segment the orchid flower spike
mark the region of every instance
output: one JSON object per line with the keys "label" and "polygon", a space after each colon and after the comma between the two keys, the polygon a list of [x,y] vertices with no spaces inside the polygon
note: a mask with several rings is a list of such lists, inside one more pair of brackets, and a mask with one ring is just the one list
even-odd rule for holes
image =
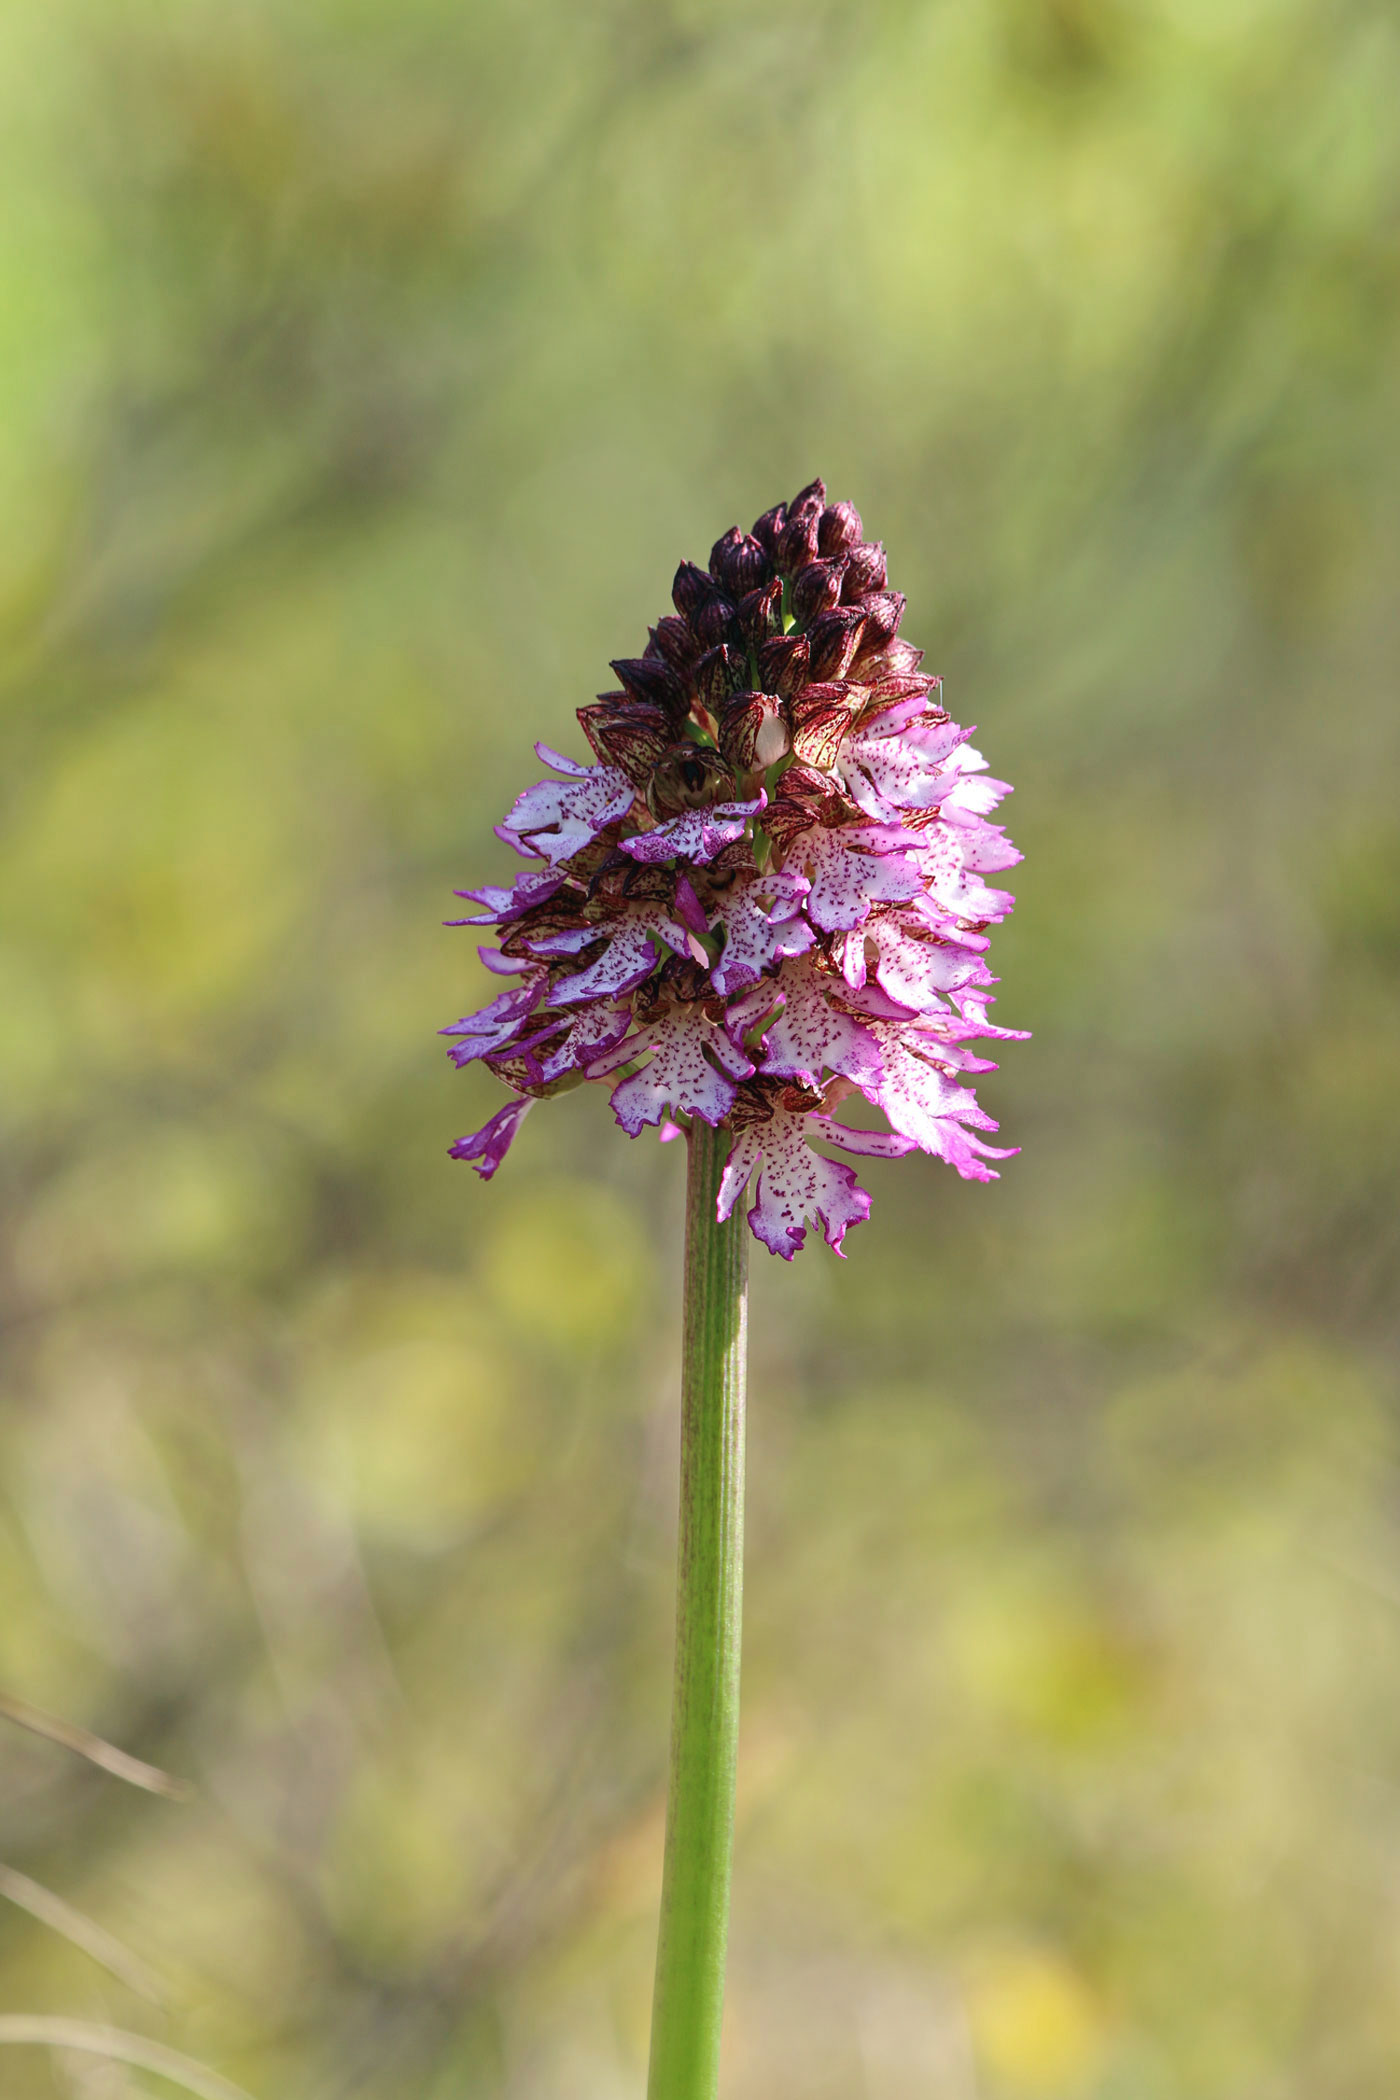
{"label": "orchid flower spike", "polygon": [[[1014,899],[986,881],[1022,857],[989,817],[1007,791],[941,705],[941,683],[899,631],[906,601],[887,587],[884,547],[865,541],[858,512],[815,483],[714,545],[707,570],[682,562],[673,582],[674,613],[656,623],[642,657],[612,663],[619,686],[577,712],[597,762],[589,766],[537,745],[552,776],[524,790],[498,832],[529,864],[512,885],[459,892],[482,909],[456,924],[496,929],[482,961],[516,983],[447,1030],[456,1064],[482,1059],[516,1097],[451,1152],[490,1179],[533,1102],[590,1080],[609,1085],[614,1116],[630,1137],[657,1125],[664,1140],[699,1118],[732,1138],[717,1208],[723,1220],[750,1187],[749,1225],[769,1250],[791,1259],[816,1220],[834,1249],[871,1206],[852,1169],[812,1145],[887,1157],[921,1147],[973,1180],[995,1179],[994,1125],[959,1076],[995,1069],[970,1044],[1022,1037],[989,1021],[988,927],[1008,915]],[[884,1114],[888,1130],[853,1129],[832,1111],[855,1092]]]}

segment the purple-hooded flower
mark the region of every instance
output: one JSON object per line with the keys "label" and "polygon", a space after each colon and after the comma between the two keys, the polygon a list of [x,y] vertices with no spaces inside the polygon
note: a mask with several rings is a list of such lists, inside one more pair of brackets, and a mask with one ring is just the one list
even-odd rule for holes
{"label": "purple-hooded flower", "polygon": [[495,1113],[479,1131],[456,1141],[450,1149],[450,1156],[473,1164],[483,1180],[490,1180],[502,1162],[519,1126],[534,1104],[531,1098],[511,1102]]}
{"label": "purple-hooded flower", "polygon": [[861,925],[878,902],[908,901],[918,896],[923,885],[909,849],[913,843],[908,833],[893,825],[843,824],[828,826],[820,822],[789,840],[785,863],[806,874],[811,886],[804,908],[812,924],[826,934],[848,931]]}
{"label": "purple-hooded flower", "polygon": [[[567,1003],[618,995],[634,990],[648,979],[670,947],[683,953],[688,944],[685,927],[660,903],[621,902],[610,925],[598,930],[591,925],[577,930],[586,937],[579,945],[588,945],[600,930],[609,945],[586,967],[563,976],[556,987],[556,997]],[[560,942],[574,938],[572,932],[549,937]],[[549,952],[543,945],[535,953]]]}
{"label": "purple-hooded flower", "polygon": [[736,1083],[751,1076],[755,1065],[725,1032],[721,1020],[710,1013],[700,986],[701,996],[671,1002],[663,998],[633,1040],[638,1056],[646,1059],[641,1068],[615,1086],[611,1105],[621,1127],[634,1138],[645,1124],[659,1124],[664,1113],[698,1116],[717,1129],[735,1107]]}
{"label": "purple-hooded flower", "polygon": [[611,823],[626,815],[636,797],[636,789],[625,773],[612,766],[584,767],[538,743],[535,751],[542,761],[571,776],[563,782],[544,780],[522,793],[503,824],[497,828],[500,838],[521,850],[544,857],[552,865],[568,861]]}
{"label": "purple-hooded flower", "polygon": [[620,842],[620,850],[636,862],[649,864],[675,860],[704,864],[713,861],[723,849],[743,836],[748,819],[758,814],[765,799],[762,795],[750,803],[726,803],[710,809],[694,809]]}
{"label": "purple-hooded flower", "polygon": [[811,885],[794,871],[760,873],[753,869],[750,855],[750,868],[736,870],[727,890],[717,887],[712,904],[713,932],[723,940],[719,955],[711,969],[711,983],[725,998],[761,981],[782,962],[812,949],[818,936],[803,915],[803,903]]}
{"label": "purple-hooded flower", "polygon": [[878,1046],[862,1015],[846,1002],[841,982],[808,955],[782,972],[781,986],[768,982],[731,1010],[740,1026],[747,1026],[766,1011],[772,1016],[762,1031],[763,1074],[820,1090],[824,1072],[848,1079],[872,1098],[883,1074]]}
{"label": "purple-hooded flower", "polygon": [[871,976],[891,999],[913,1012],[924,1012],[940,1005],[940,995],[972,984],[992,982],[977,948],[958,943],[933,927],[915,910],[895,908],[874,912],[862,927],[842,934],[835,945],[848,986],[859,991]]}
{"label": "purple-hooded flower", "polygon": [[913,1148],[914,1138],[849,1129],[823,1113],[821,1097],[808,1090],[759,1080],[732,1117],[736,1136],[719,1191],[718,1215],[727,1219],[755,1173],[754,1202],[747,1215],[753,1233],[773,1252],[790,1259],[805,1243],[805,1219],[819,1223],[829,1244],[840,1254],[845,1230],[869,1216],[870,1198],[857,1182],[853,1170],[810,1150],[813,1139],[867,1155],[896,1156]]}
{"label": "purple-hooded flower", "polygon": [[[993,1123],[958,1076],[995,1069],[970,1044],[1019,1036],[989,1022],[988,928],[1008,914],[1013,898],[985,881],[1020,859],[991,814],[1007,791],[942,706],[940,681],[920,672],[921,653],[898,637],[905,599],[888,588],[884,547],[863,541],[860,515],[816,484],[715,543],[708,570],[682,562],[673,585],[674,612],[656,623],[642,657],[612,663],[620,685],[578,711],[595,765],[536,746],[553,775],[520,794],[497,834],[531,863],[512,884],[459,892],[482,910],[456,923],[496,929],[482,962],[519,981],[447,1030],[455,1063],[483,1062],[518,1097],[451,1150],[490,1179],[533,1101],[590,1080],[608,1085],[617,1121],[631,1136],[654,1124],[666,1140],[701,1118],[729,1142],[718,1215],[726,1218],[749,1190],[748,1223],[768,1248],[790,1259],[816,1222],[834,1249],[870,1208],[851,1168],[812,1146],[890,1158],[921,1147],[971,1179],[994,1179]],[[859,1130],[833,1120],[831,1108],[856,1092],[886,1116],[888,1131]]]}

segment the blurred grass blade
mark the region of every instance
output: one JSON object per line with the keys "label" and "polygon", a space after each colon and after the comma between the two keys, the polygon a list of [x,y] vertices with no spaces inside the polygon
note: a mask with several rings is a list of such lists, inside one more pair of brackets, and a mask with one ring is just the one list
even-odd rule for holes
{"label": "blurred grass blade", "polygon": [[89,1731],[46,1714],[5,1693],[0,1693],[0,1716],[70,1750],[130,1784],[174,1800],[188,1801],[195,1792],[190,1783],[175,1777],[124,1752]]}
{"label": "blurred grass blade", "polygon": [[168,2002],[159,1978],[142,1960],[105,1929],[52,1892],[11,1867],[0,1863],[0,1897],[8,1899],[75,1945],[139,1995],[161,2008]]}
{"label": "blurred grass blade", "polygon": [[165,2045],[123,2030],[63,2017],[4,2015],[0,2017],[0,2044],[14,2044],[83,2051],[148,2071],[205,2100],[253,2100],[247,2091]]}

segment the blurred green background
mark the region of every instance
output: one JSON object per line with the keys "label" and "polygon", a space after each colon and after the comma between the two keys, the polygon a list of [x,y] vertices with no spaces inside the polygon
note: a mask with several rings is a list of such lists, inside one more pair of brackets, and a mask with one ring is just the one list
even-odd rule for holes
{"label": "blurred green background", "polygon": [[[1016,798],[1019,911],[994,944],[1003,1020],[1036,1031],[982,1091],[1021,1156],[986,1190],[922,1159],[869,1169],[876,1209],[842,1265],[815,1246],[789,1271],[756,1250],[746,1704],[725,2100],[1390,2100],[1400,2085],[1400,1447],[1393,1377],[1398,1289],[1400,426],[1400,24],[1388,0],[587,0],[51,0],[0,16],[0,690],[0,1111],[6,1388],[0,1427],[0,1686],[196,1780],[190,1807],[141,1796],[0,1722],[0,1857],[113,1931],[166,1979],[162,2013],[13,1904],[0,1915],[0,2011],[68,2013],[160,2035],[271,2100],[631,2100],[643,2090],[669,1689],[680,1157],[621,1137],[592,1088],[535,1115],[491,1188],[444,1156],[502,1097],[488,1078],[453,1075],[432,1032],[484,996],[470,934],[442,931],[454,886],[509,872],[491,825],[535,771],[533,737],[584,751],[572,717],[665,607],[672,567],[819,473],[886,539],[914,638]],[[157,2083],[86,2059],[3,2050],[5,2100],[129,2100]]]}

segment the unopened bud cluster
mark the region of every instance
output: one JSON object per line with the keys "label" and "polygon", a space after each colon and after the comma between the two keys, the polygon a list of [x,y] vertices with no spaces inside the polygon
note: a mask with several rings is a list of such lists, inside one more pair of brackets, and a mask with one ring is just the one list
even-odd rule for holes
{"label": "unopened bud cluster", "polygon": [[[1014,901],[985,880],[1021,857],[988,816],[1006,792],[941,705],[939,680],[920,671],[922,652],[899,637],[905,599],[888,588],[884,548],[863,539],[860,514],[815,483],[713,546],[708,569],[682,562],[673,582],[674,612],[656,623],[642,656],[612,663],[619,686],[577,712],[598,763],[588,766],[537,745],[556,775],[524,791],[498,833],[532,864],[511,885],[459,892],[483,909],[462,924],[498,929],[481,960],[514,984],[448,1030],[457,1064],[483,1059],[517,1097],[451,1151],[490,1178],[534,1101],[592,1079],[609,1085],[615,1118],[632,1137],[649,1124],[674,1137],[696,1117],[733,1135],[718,1210],[726,1218],[747,1186],[751,1229],[774,1252],[791,1257],[815,1219],[834,1248],[870,1208],[851,1168],[811,1149],[814,1143],[858,1154],[936,1153],[968,1178],[993,1179],[992,1123],[960,1078],[995,1068],[969,1044],[1014,1035],[989,1022],[988,929]],[[887,1131],[858,1130],[833,1118],[835,1106],[857,1091],[885,1115]]]}

